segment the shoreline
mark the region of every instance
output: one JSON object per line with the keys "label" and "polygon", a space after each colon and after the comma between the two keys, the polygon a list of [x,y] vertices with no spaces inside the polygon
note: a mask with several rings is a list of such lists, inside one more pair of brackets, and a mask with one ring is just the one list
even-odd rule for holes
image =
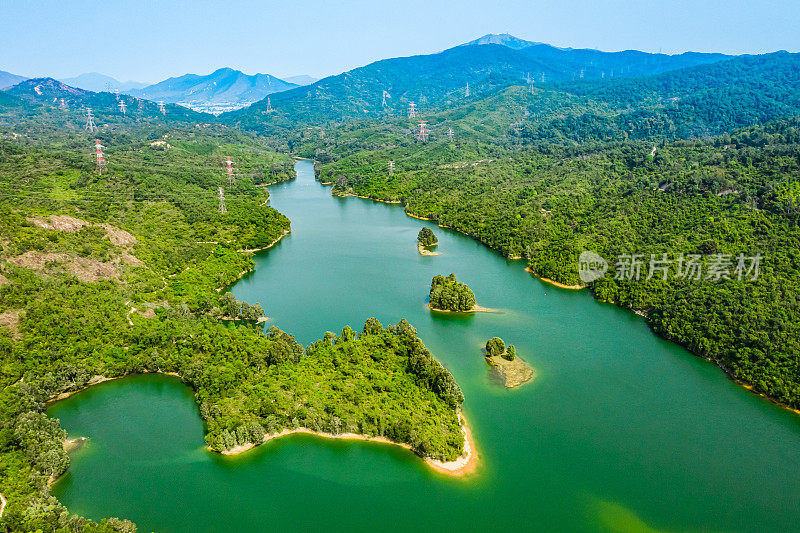
{"label": "shoreline", "polygon": [[[270,243],[266,246],[261,248],[251,249],[240,249],[236,251],[239,253],[255,253],[271,248],[283,239],[287,235],[291,232],[291,229],[287,229],[276,239]],[[227,284],[223,286],[216,289],[217,292],[221,292],[227,288],[231,286],[240,280],[244,276],[250,272],[254,271],[254,267],[241,272],[234,280]]]}
{"label": "shoreline", "polygon": [[145,371],[116,376],[108,377],[101,375],[95,375],[87,381],[86,385],[79,389],[72,391],[68,391],[60,393],[46,400],[45,405],[49,405],[68,398],[78,393],[86,390],[93,386],[98,385],[102,383],[136,375],[151,374],[158,374],[170,376],[182,379],[182,376],[175,372],[151,371]]}
{"label": "shoreline", "polygon": [[206,446],[208,451],[227,456],[234,456],[239,455],[273,440],[292,434],[306,434],[323,438],[373,442],[398,446],[413,453],[422,459],[431,468],[441,473],[453,476],[461,476],[475,471],[478,459],[473,437],[471,431],[463,414],[459,412],[459,419],[464,440],[464,450],[459,458],[446,462],[420,456],[414,452],[411,446],[405,443],[399,443],[382,436],[370,436],[352,433],[333,434],[328,432],[316,431],[303,427],[281,430],[280,432],[265,436],[263,441],[258,444],[249,443],[245,445],[240,445],[228,450],[218,451]]}
{"label": "shoreline", "polygon": [[1,492],[0,495],[0,516],[1,518],[5,510],[5,508],[8,502],[7,500]]}
{"label": "shoreline", "polygon": [[418,251],[420,255],[427,256],[433,256],[442,255],[441,252],[436,252],[427,250],[421,243],[418,243]]}
{"label": "shoreline", "polygon": [[[332,196],[341,198],[352,197],[371,200],[381,203],[388,204],[399,204],[403,203],[399,200],[383,200],[355,194],[353,193],[346,193],[338,195],[332,195]],[[329,185],[334,183],[332,182],[326,183],[320,182],[324,185]]]}
{"label": "shoreline", "polygon": [[246,253],[244,252],[254,253],[268,249],[272,247],[282,240],[283,238],[291,232],[291,230],[287,229],[277,238],[266,246],[260,248],[248,249],[240,249],[236,251],[239,252]]}
{"label": "shoreline", "polygon": [[426,306],[432,311],[447,313],[466,313],[479,312],[496,313],[500,311],[492,308],[487,308],[476,304],[470,309],[466,311],[455,311],[444,309],[433,308],[429,302]]}
{"label": "shoreline", "polygon": [[544,277],[540,276],[533,271],[530,267],[525,267],[525,271],[526,271],[533,275],[538,279],[544,282],[563,289],[574,290],[579,290],[587,287],[583,285],[566,285]]}

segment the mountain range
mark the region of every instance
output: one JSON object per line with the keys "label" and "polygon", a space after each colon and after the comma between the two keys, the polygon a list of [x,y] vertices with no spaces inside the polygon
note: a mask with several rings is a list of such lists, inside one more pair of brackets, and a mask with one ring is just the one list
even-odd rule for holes
{"label": "mountain range", "polygon": [[[152,119],[172,121],[208,122],[214,120],[212,116],[194,111],[175,104],[167,104],[163,114],[157,104],[147,100],[125,95],[120,96],[119,101],[115,95],[108,92],[95,92],[70,86],[52,78],[31,78],[0,91],[0,106],[22,106],[29,111],[28,116],[38,113],[49,113],[52,108],[58,108],[74,119],[76,115],[84,120],[86,108],[91,108],[98,125],[110,121]],[[124,113],[119,102],[124,102],[126,106]]]}
{"label": "mountain range", "polygon": [[498,35],[490,34],[474,41],[435,54],[386,59],[338,75],[325,78],[305,87],[296,88],[273,95],[269,102],[261,101],[241,110],[223,116],[223,120],[266,131],[299,125],[311,125],[357,117],[374,117],[405,114],[412,102],[423,113],[476,99],[502,88],[520,84],[538,86],[581,80],[609,80],[624,77],[649,76],[673,70],[723,61],[732,57],[722,54],[688,53],[677,55],[655,54],[637,51],[603,52],[598,50],[562,48],[524,40],[506,34]]}
{"label": "mountain range", "polygon": [[0,89],[6,88],[16,84],[27,79],[26,77],[14,74],[4,71],[0,71]]}
{"label": "mountain range", "polygon": [[176,103],[198,111],[217,113],[240,108],[261,100],[271,94],[300,86],[298,84],[290,83],[268,74],[260,74],[248,75],[230,68],[221,68],[208,75],[187,74],[182,76],[170,78],[161,82],[139,89],[128,90],[128,94],[150,100]]}
{"label": "mountain range", "polygon": [[121,82],[112,77],[98,73],[94,72],[90,73],[86,73],[70,78],[63,78],[58,80],[70,86],[96,92],[117,90],[123,92],[133,89],[139,89],[147,86],[147,83],[132,81]]}

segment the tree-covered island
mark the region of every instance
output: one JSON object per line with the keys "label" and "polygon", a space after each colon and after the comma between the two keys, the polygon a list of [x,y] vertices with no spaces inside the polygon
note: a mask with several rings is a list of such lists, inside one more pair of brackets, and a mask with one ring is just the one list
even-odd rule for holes
{"label": "tree-covered island", "polygon": [[534,372],[532,368],[516,355],[516,349],[514,345],[510,345],[506,346],[503,340],[498,337],[493,337],[487,341],[483,351],[487,362],[495,374],[507,388],[514,388],[522,384],[531,380],[534,376]]}
{"label": "tree-covered island", "polygon": [[418,234],[417,242],[418,252],[422,255],[426,255],[430,256],[441,255],[440,252],[431,251],[429,248],[438,245],[438,240],[433,231],[426,227],[423,227]]}
{"label": "tree-covered island", "polygon": [[473,292],[466,284],[458,282],[454,273],[447,276],[436,275],[432,280],[429,296],[430,300],[429,305],[431,309],[442,311],[469,312],[483,309],[476,305],[475,297]]}
{"label": "tree-covered island", "polygon": [[438,245],[438,239],[433,231],[430,228],[424,227],[419,232],[417,240],[419,244],[426,247]]}

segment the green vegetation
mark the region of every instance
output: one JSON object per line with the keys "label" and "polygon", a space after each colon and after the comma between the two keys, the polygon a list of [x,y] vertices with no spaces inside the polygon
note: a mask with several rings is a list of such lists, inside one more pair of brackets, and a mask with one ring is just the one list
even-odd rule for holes
{"label": "green vegetation", "polygon": [[435,235],[433,231],[426,227],[423,227],[420,231],[417,238],[418,243],[425,247],[437,245],[438,243],[438,239]]}
{"label": "green vegetation", "polygon": [[473,310],[476,304],[474,295],[472,291],[466,284],[457,282],[455,274],[452,273],[448,276],[436,275],[432,280],[429,296],[431,308],[437,310],[457,311],[464,312]]}
{"label": "green vegetation", "polygon": [[[44,413],[47,403],[59,395],[79,390],[101,379],[147,372],[176,373],[195,390],[210,447],[217,450],[260,441],[269,433],[300,426],[322,431],[380,435],[411,446],[419,455],[450,461],[461,454],[463,441],[457,413],[464,396],[450,373],[431,356],[407,321],[384,329],[376,319],[368,320],[360,336],[347,326],[338,336],[330,333],[307,348],[275,327],[266,335],[252,322],[264,313],[259,304],[250,305],[220,291],[254,266],[250,253],[241,250],[267,246],[289,230],[289,220],[265,204],[269,194],[261,184],[291,177],[291,160],[272,151],[262,140],[224,127],[175,124],[141,126],[120,117],[102,128],[99,136],[106,147],[108,171],[98,176],[91,158],[94,139],[79,130],[77,114],[23,105],[0,109],[0,390],[0,492],[8,498],[0,529],[15,531],[134,531],[135,525],[115,518],[96,523],[70,514],[49,492],[48,481],[66,471],[70,461],[62,445],[66,433]],[[228,154],[238,163],[237,184],[225,187],[226,214],[218,210],[217,188],[225,180],[222,162]],[[36,115],[31,122],[19,115],[21,109]]]}
{"label": "green vegetation", "polygon": [[506,349],[505,353],[501,354],[503,358],[509,361],[514,361],[516,358],[516,350],[514,345],[509,345]]}
{"label": "green vegetation", "polygon": [[512,345],[506,346],[503,340],[498,337],[493,337],[486,342],[484,352],[486,357],[495,357],[499,356],[508,361],[514,361],[516,358],[516,348]]}
{"label": "green vegetation", "polygon": [[239,302],[232,293],[224,293],[221,298],[221,310],[224,316],[234,319],[239,319],[251,321],[255,321],[264,316],[264,312],[260,304],[251,305],[246,302]]}
{"label": "green vegetation", "polygon": [[486,342],[485,349],[485,355],[489,357],[502,355],[506,350],[504,342],[501,338],[497,337],[493,337]]}

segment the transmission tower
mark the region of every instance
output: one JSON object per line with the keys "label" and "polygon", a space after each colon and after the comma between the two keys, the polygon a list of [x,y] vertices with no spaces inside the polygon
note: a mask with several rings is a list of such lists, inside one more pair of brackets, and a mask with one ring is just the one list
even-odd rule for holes
{"label": "transmission tower", "polygon": [[159,101],[158,104],[159,111],[164,115],[166,114],[166,109],[165,105],[163,101]]}
{"label": "transmission tower", "polygon": [[465,93],[465,97],[470,97],[470,90],[469,83],[467,83],[466,86]]}
{"label": "transmission tower", "polygon": [[106,169],[106,163],[102,149],[103,147],[98,139],[95,140],[96,156],[96,169],[98,174],[102,174]]}
{"label": "transmission tower", "polygon": [[416,105],[414,102],[410,102],[408,108],[408,114],[409,118],[415,118],[417,115]]}
{"label": "transmission tower", "polygon": [[231,188],[235,183],[235,177],[233,173],[233,169],[232,167],[233,163],[229,155],[224,162],[226,165],[226,170],[228,179],[228,183]]}
{"label": "transmission tower", "polygon": [[126,113],[127,106],[124,101],[120,99],[119,102],[118,106],[121,112],[122,112],[124,116]]}
{"label": "transmission tower", "polygon": [[218,187],[219,195],[219,210],[220,214],[224,214],[226,213],[226,209],[224,199],[224,192],[222,187]]}
{"label": "transmission tower", "polygon": [[120,100],[119,89],[117,88],[115,88],[114,91],[115,96],[118,101]]}
{"label": "transmission tower", "polygon": [[417,135],[418,139],[423,142],[427,141],[429,135],[429,131],[427,128],[427,121],[419,121],[419,131]]}
{"label": "transmission tower", "polygon": [[58,106],[62,109],[68,109],[68,106],[63,98],[61,98],[60,101],[60,106]]}
{"label": "transmission tower", "polygon": [[269,96],[267,99],[267,107],[266,111],[268,112],[272,112],[273,110],[272,106],[271,105],[271,100]]}
{"label": "transmission tower", "polygon": [[388,164],[389,174],[389,175],[393,175],[394,173],[394,162],[390,160]]}
{"label": "transmission tower", "polygon": [[386,103],[387,98],[391,98],[391,95],[385,90],[383,90],[382,105],[383,107],[387,107],[387,101]]}
{"label": "transmission tower", "polygon": [[87,120],[85,126],[90,132],[94,132],[95,128],[96,130],[96,125],[94,121],[94,117],[93,117],[91,108],[87,108],[86,113]]}
{"label": "transmission tower", "polygon": [[452,127],[450,127],[448,128],[448,132],[447,134],[450,140],[452,141],[454,136],[454,133]]}

